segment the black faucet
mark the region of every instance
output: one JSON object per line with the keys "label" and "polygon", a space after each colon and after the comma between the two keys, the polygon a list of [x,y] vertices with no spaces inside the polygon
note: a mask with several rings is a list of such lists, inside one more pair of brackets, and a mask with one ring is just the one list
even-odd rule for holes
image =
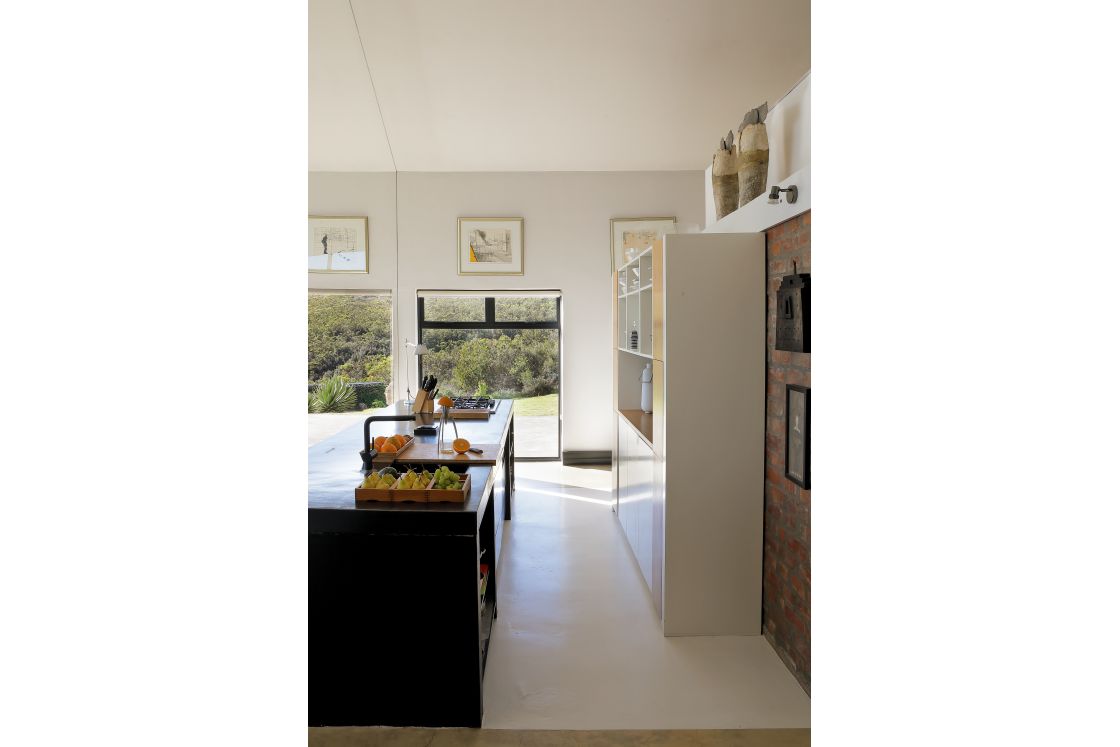
{"label": "black faucet", "polygon": [[405,415],[375,415],[367,417],[364,423],[363,432],[363,449],[359,452],[362,459],[364,472],[368,474],[372,470],[373,464],[374,453],[371,449],[370,430],[370,426],[371,422],[379,421],[413,421],[415,417],[412,413]]}

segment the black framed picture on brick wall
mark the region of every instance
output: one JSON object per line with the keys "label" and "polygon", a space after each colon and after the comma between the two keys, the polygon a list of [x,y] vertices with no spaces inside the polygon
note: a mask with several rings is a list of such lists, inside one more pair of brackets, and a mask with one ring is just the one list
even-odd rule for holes
{"label": "black framed picture on brick wall", "polygon": [[785,402],[786,424],[786,435],[785,440],[786,448],[785,477],[805,489],[810,489],[810,389],[799,385],[787,384]]}

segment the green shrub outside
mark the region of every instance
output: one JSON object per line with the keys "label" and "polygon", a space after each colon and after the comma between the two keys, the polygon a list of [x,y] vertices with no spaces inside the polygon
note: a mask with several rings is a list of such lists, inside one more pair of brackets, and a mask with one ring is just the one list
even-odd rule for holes
{"label": "green shrub outside", "polygon": [[354,410],[358,401],[357,394],[354,388],[347,383],[341,376],[333,376],[319,384],[309,400],[309,412],[323,413],[342,412]]}
{"label": "green shrub outside", "polygon": [[424,373],[437,376],[442,393],[454,395],[491,396],[497,398],[533,397],[556,392],[559,384],[558,349],[555,332],[548,330],[521,330],[514,336],[498,333],[491,336],[479,336],[463,339],[458,330],[431,330],[425,332],[425,342],[432,351],[424,357]]}

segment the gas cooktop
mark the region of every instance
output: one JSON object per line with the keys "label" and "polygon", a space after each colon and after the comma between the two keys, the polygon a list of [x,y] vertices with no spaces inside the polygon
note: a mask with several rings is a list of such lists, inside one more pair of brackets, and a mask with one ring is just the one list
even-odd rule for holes
{"label": "gas cooktop", "polygon": [[455,397],[449,414],[456,418],[470,418],[485,419],[497,411],[499,401],[488,397]]}
{"label": "gas cooktop", "polygon": [[453,399],[453,409],[458,410],[479,410],[492,411],[496,410],[497,405],[497,401],[488,397],[457,397]]}

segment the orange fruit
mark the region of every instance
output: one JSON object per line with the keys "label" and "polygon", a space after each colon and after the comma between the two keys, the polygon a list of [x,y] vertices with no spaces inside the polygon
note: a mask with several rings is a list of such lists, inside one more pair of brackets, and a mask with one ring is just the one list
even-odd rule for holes
{"label": "orange fruit", "polygon": [[452,446],[453,450],[458,453],[461,454],[465,453],[470,447],[470,442],[466,439],[462,438],[458,438],[453,441]]}
{"label": "orange fruit", "polygon": [[390,436],[388,440],[396,445],[398,449],[405,444],[404,439],[399,435],[395,434]]}
{"label": "orange fruit", "polygon": [[391,441],[386,441],[379,450],[380,452],[385,453],[395,453],[398,449],[397,445]]}
{"label": "orange fruit", "polygon": [[446,407],[453,407],[454,402],[449,396],[445,395],[440,397],[437,403],[441,406]]}
{"label": "orange fruit", "polygon": [[375,448],[379,450],[386,440],[386,436],[377,436],[374,441]]}

